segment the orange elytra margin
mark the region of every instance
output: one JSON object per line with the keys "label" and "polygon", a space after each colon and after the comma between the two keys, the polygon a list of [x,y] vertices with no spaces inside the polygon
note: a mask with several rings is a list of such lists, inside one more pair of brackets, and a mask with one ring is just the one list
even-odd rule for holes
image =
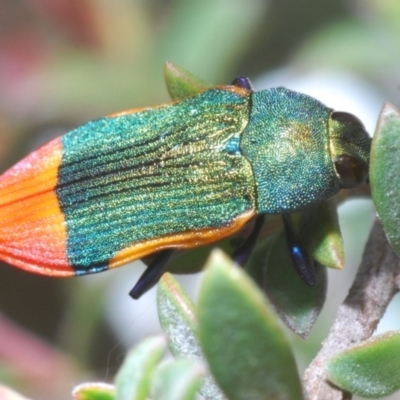
{"label": "orange elytra margin", "polygon": [[182,249],[187,249],[211,243],[229,236],[241,229],[243,225],[256,215],[255,210],[251,209],[241,214],[234,219],[228,224],[221,227],[196,230],[168,235],[161,237],[137,243],[122,250],[115,255],[110,261],[109,268],[113,268],[134,260],[141,258],[154,252],[169,248]]}
{"label": "orange elytra margin", "polygon": [[66,247],[67,239],[65,218],[60,208],[55,191],[57,180],[58,169],[62,159],[62,146],[61,139],[57,138],[29,155],[0,177],[0,259],[25,270],[35,273],[51,276],[74,276],[74,270],[70,267],[66,255]]}

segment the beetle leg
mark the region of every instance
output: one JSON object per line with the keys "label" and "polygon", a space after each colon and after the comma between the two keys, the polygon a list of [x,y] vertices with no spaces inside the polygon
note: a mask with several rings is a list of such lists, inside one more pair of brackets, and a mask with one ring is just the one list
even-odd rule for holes
{"label": "beetle leg", "polygon": [[312,259],[302,244],[293,226],[292,220],[289,214],[282,214],[283,219],[285,228],[286,238],[289,249],[290,255],[295,268],[298,273],[303,280],[306,284],[312,286],[316,284],[316,279],[315,274],[314,263]]}
{"label": "beetle leg", "polygon": [[239,265],[243,267],[248,260],[255,246],[262,229],[264,222],[264,215],[260,215],[256,218],[252,232],[249,235],[240,245],[233,253],[232,256],[233,260]]}
{"label": "beetle leg", "polygon": [[148,266],[139,279],[132,290],[128,294],[134,299],[138,299],[146,292],[154,286],[159,280],[165,271],[169,260],[174,250],[172,249],[168,249],[160,252]]}

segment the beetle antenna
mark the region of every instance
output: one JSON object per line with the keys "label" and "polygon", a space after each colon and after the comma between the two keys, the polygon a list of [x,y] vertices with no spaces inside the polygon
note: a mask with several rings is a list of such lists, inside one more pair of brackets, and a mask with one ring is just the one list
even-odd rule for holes
{"label": "beetle antenna", "polygon": [[244,267],[248,260],[256,244],[262,229],[264,222],[264,215],[260,215],[256,218],[252,232],[248,236],[235,250],[232,255],[233,260],[240,266]]}
{"label": "beetle antenna", "polygon": [[146,292],[154,286],[159,280],[165,271],[169,260],[174,250],[172,249],[160,251],[154,259],[147,267],[132,290],[128,293],[134,300],[138,299]]}
{"label": "beetle antenna", "polygon": [[305,283],[310,286],[314,286],[316,283],[316,279],[313,259],[311,258],[306,250],[302,244],[294,228],[292,220],[289,214],[283,214],[282,216],[284,224],[286,236],[287,243],[289,248],[290,255],[294,266],[296,270]]}

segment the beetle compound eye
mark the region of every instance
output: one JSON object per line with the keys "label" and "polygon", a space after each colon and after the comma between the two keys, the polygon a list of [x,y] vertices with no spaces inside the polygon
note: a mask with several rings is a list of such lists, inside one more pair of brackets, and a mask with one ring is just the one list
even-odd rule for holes
{"label": "beetle compound eye", "polygon": [[366,181],[368,174],[368,165],[365,161],[360,158],[346,155],[342,155],[335,158],[335,165],[336,171],[339,176],[342,189],[343,188],[353,188]]}
{"label": "beetle compound eye", "polygon": [[359,126],[363,129],[365,129],[365,128],[362,122],[357,117],[352,114],[344,112],[337,111],[335,111],[331,113],[331,118],[336,121],[343,123],[348,123]]}

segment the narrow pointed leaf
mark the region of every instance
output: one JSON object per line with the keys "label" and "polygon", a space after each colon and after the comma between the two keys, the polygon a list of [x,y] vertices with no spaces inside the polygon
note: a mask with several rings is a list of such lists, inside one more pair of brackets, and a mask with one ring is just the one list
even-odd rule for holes
{"label": "narrow pointed leaf", "polygon": [[327,283],[327,272],[325,267],[315,263],[317,283],[315,286],[308,286],[301,278],[295,270],[289,253],[285,237],[282,232],[276,239],[266,261],[265,278],[265,293],[284,323],[292,330],[304,338],[308,336],[323,306],[326,297]]}
{"label": "narrow pointed leaf", "polygon": [[248,261],[245,268],[247,274],[252,277],[256,284],[264,291],[265,274],[266,264],[271,250],[275,242],[276,238],[276,234],[272,235],[272,236],[261,239],[257,244]]}
{"label": "narrow pointed leaf", "polygon": [[166,341],[162,336],[148,338],[144,340],[136,347],[129,352],[115,379],[116,389],[116,398],[119,400],[146,400],[149,394],[150,384],[154,371],[164,352],[166,347]]}
{"label": "narrow pointed leaf", "polygon": [[[176,280],[169,273],[165,273],[161,279],[158,286],[157,297],[158,313],[161,325],[168,338],[168,344],[172,354],[176,357],[183,357],[204,363],[204,356],[201,349],[198,337],[198,325],[193,304]],[[199,391],[205,400],[224,400],[224,396],[212,377],[207,370],[204,374]]]}
{"label": "narrow pointed leaf", "polygon": [[262,293],[248,276],[231,262],[222,252],[215,250],[210,259],[199,294],[198,312],[200,341],[211,370],[217,382],[230,400],[302,399],[302,391],[293,355],[275,315]]}
{"label": "narrow pointed leaf", "polygon": [[247,274],[251,276],[258,286],[263,290],[265,289],[265,271],[266,263],[272,248],[275,242],[277,235],[281,233],[283,228],[282,219],[280,215],[269,215],[265,217],[265,222],[257,243],[245,267]]}
{"label": "narrow pointed leaf", "polygon": [[374,137],[372,141],[370,167],[370,178],[371,192],[377,211],[385,232],[390,243],[397,255],[400,255],[400,210],[398,206],[400,203],[400,175],[399,171],[400,147],[400,112],[387,102],[382,111],[379,119]]}
{"label": "narrow pointed leaf", "polygon": [[156,372],[152,384],[152,398],[159,400],[194,400],[199,387],[203,370],[198,363],[192,360],[182,359],[161,366]]}
{"label": "narrow pointed leaf", "polygon": [[332,199],[327,202],[318,205],[304,211],[301,219],[300,228],[300,235],[305,246],[316,261],[325,266],[330,268],[341,269],[344,267],[344,252],[343,243],[338,220],[336,199]]}
{"label": "narrow pointed leaf", "polygon": [[115,394],[115,390],[114,386],[107,384],[99,382],[93,383],[85,383],[78,386],[74,389],[72,393],[74,400],[116,400]]}
{"label": "narrow pointed leaf", "polygon": [[349,392],[363,397],[374,398],[387,396],[400,389],[400,358],[398,354],[400,346],[400,332],[392,332],[377,336],[340,354],[329,361],[326,366],[328,377],[334,384]]}
{"label": "narrow pointed leaf", "polygon": [[205,90],[211,86],[199,78],[195,77],[194,75],[182,68],[171,62],[166,62],[164,65],[164,72],[168,90],[171,97],[174,101],[179,101],[197,94]]}
{"label": "narrow pointed leaf", "polygon": [[177,281],[169,273],[165,273],[159,283],[157,293],[157,299],[158,313],[161,325],[168,338],[168,344],[173,355],[187,357],[202,357],[201,350],[197,343],[197,322],[194,313],[194,308],[193,304]]}

